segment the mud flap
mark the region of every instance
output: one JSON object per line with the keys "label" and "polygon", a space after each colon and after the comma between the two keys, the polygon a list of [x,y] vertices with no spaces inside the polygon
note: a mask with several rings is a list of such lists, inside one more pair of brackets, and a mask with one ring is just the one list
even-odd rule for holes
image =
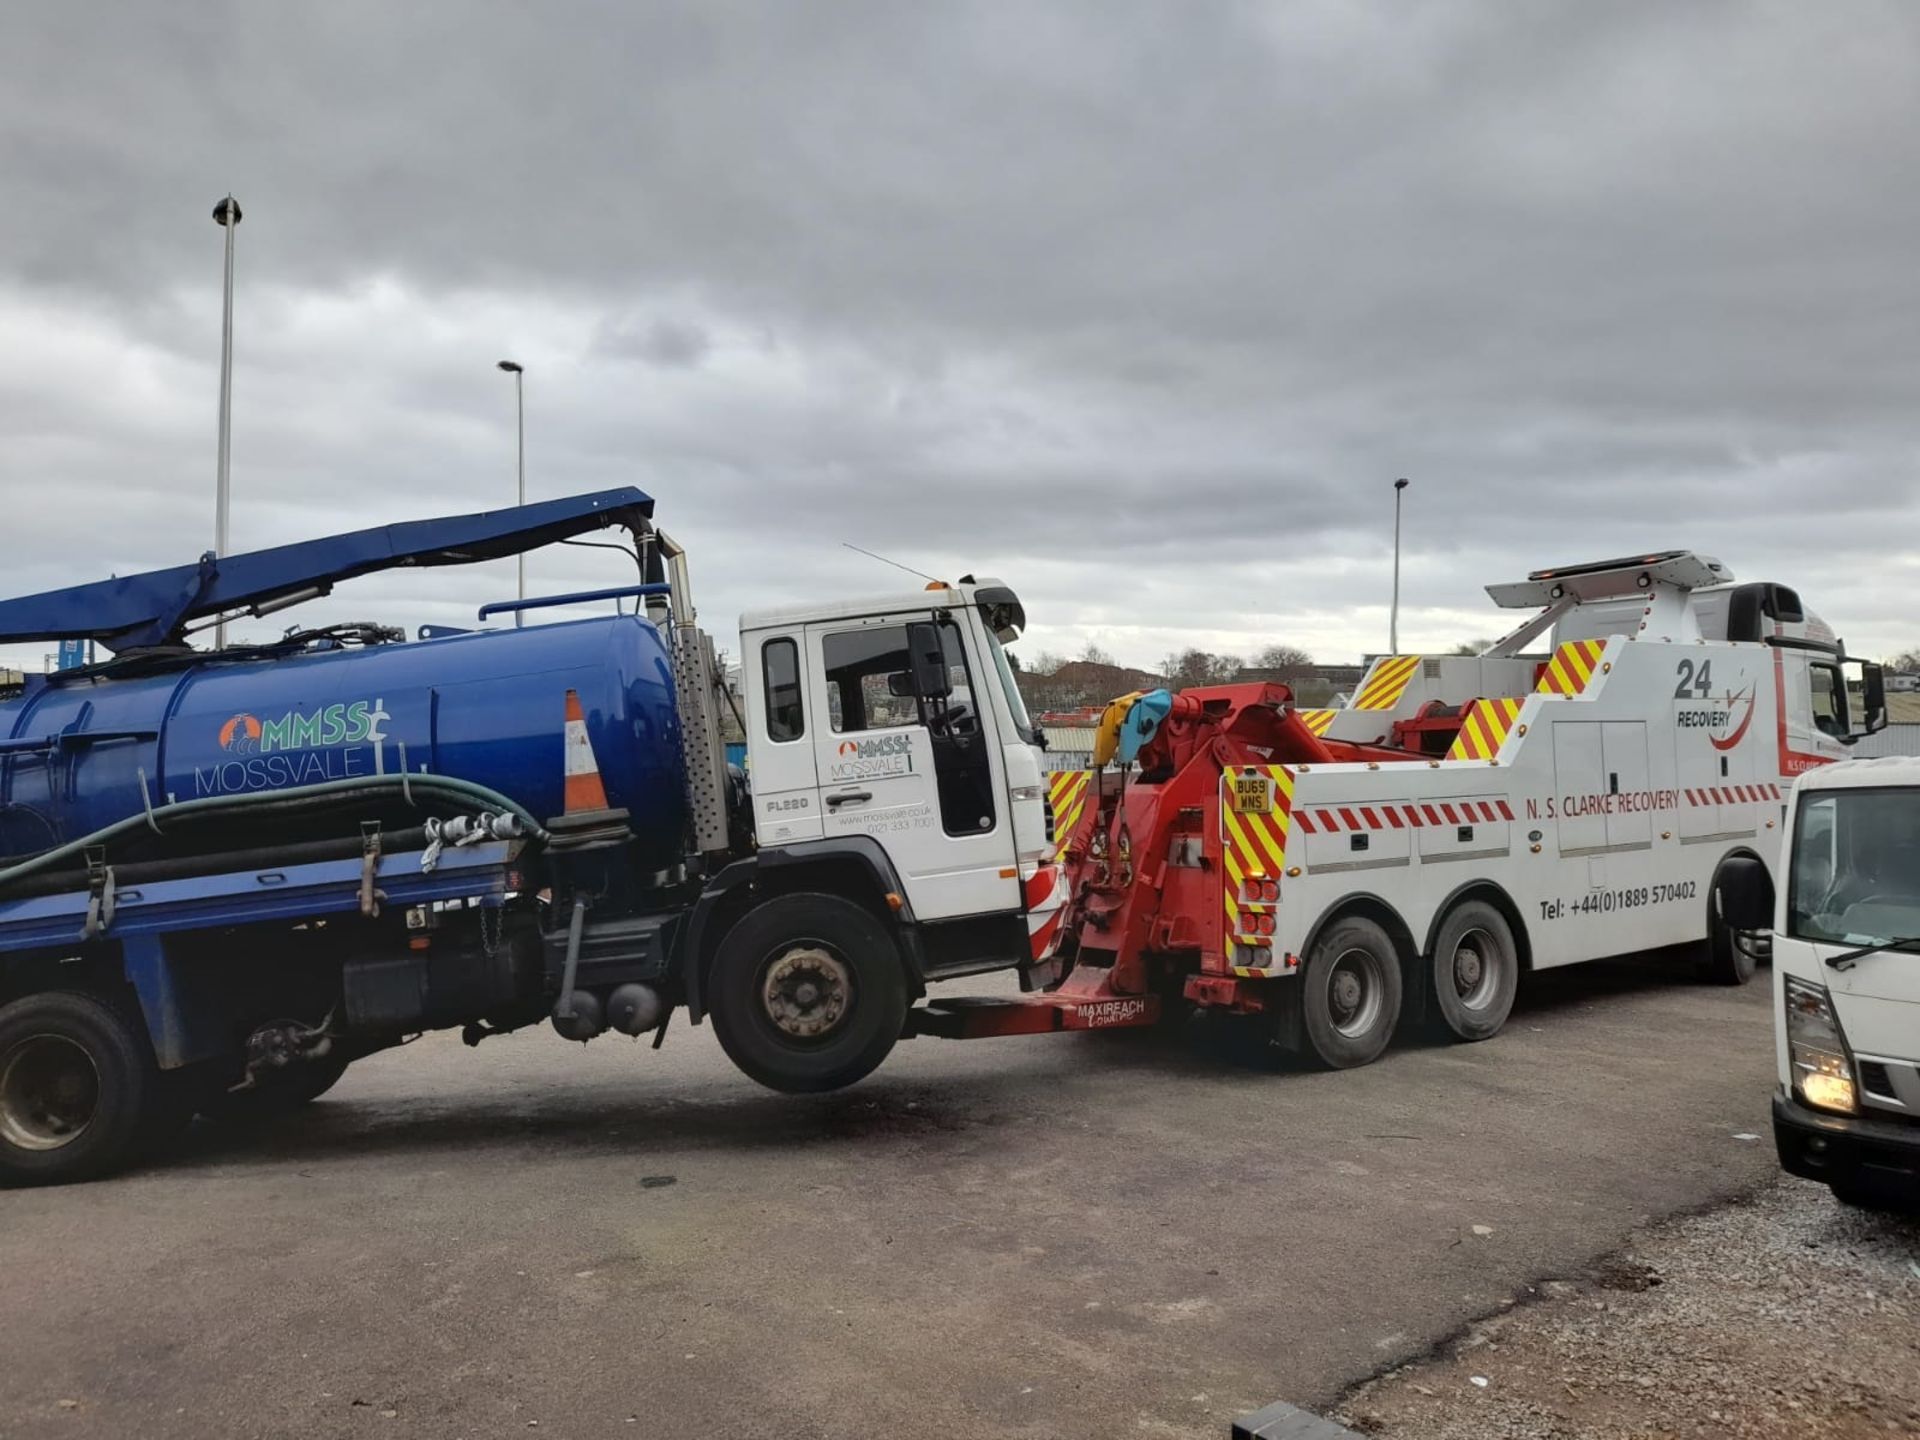
{"label": "mud flap", "polygon": [[1272,985],[1268,992],[1268,1003],[1263,1013],[1267,1020],[1269,1044],[1291,1055],[1303,1053],[1305,1040],[1301,1001],[1302,991],[1300,980],[1296,979],[1290,983],[1284,982]]}

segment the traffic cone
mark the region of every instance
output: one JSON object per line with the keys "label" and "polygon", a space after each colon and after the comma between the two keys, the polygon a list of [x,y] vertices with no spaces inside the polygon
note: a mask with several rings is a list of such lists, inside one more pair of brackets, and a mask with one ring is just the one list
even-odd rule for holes
{"label": "traffic cone", "polygon": [[608,810],[608,800],[587,730],[581,703],[576,690],[568,689],[565,694],[564,765],[564,813],[568,815]]}

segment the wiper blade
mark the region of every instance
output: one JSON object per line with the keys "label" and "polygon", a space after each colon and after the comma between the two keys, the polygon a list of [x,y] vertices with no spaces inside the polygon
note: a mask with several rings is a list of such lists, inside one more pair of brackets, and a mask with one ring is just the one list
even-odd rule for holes
{"label": "wiper blade", "polygon": [[1837,970],[1845,970],[1851,968],[1857,960],[1871,954],[1893,950],[1906,950],[1920,945],[1920,936],[1893,938],[1844,952],[1826,959],[1825,964]]}

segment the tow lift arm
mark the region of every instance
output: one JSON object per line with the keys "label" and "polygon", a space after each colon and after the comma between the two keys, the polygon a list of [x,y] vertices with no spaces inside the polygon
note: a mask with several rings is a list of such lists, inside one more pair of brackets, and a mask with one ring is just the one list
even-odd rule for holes
{"label": "tow lift arm", "polygon": [[1085,816],[1074,834],[1060,838],[1059,858],[1067,873],[1069,895],[1058,962],[1067,972],[1054,990],[1019,998],[935,999],[909,1013],[908,1033],[973,1038],[1154,1024],[1167,991],[1243,1011],[1263,1008],[1257,981],[1235,975],[1226,960],[1221,911],[1221,778],[1236,767],[1362,761],[1407,763],[1425,758],[1408,751],[1327,740],[1315,735],[1296,713],[1288,686],[1268,683],[1191,689],[1157,700],[1165,715],[1149,730],[1133,766],[1095,773]]}

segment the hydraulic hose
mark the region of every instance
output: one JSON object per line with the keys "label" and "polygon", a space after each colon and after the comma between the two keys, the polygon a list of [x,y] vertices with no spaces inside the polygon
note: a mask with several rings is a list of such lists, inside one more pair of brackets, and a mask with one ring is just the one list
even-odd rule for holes
{"label": "hydraulic hose", "polygon": [[489,787],[450,776],[427,774],[403,774],[349,778],[286,790],[257,792],[249,795],[209,797],[157,806],[0,870],[0,888],[135,831],[160,828],[166,821],[220,814],[269,813],[368,796],[409,800],[415,795],[464,801],[480,808],[515,815],[531,838],[546,842],[550,833],[521,805]]}

